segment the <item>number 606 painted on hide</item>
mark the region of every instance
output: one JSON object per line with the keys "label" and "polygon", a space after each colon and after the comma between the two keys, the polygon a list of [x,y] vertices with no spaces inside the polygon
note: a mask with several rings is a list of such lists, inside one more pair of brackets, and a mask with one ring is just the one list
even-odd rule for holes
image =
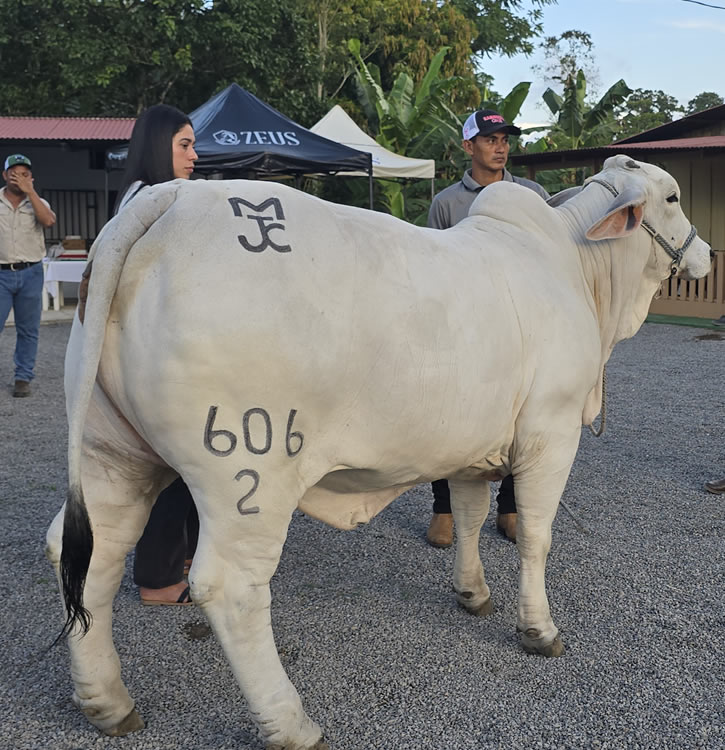
{"label": "number 606 painted on hide", "polygon": [[[264,455],[271,449],[273,438],[272,422],[268,412],[264,408],[254,407],[245,411],[242,417],[242,432],[245,449],[250,453],[257,455]],[[231,454],[236,448],[238,441],[237,435],[227,429],[214,429],[214,424],[218,410],[218,406],[210,406],[204,432],[204,447],[215,456],[225,457]],[[290,409],[288,417],[285,436],[285,449],[288,457],[293,458],[301,451],[304,441],[303,433],[291,430],[297,409]],[[253,444],[250,429],[250,422],[254,416],[264,424],[264,442],[259,445]],[[225,449],[215,448],[212,443],[220,438],[228,440],[228,445]]]}

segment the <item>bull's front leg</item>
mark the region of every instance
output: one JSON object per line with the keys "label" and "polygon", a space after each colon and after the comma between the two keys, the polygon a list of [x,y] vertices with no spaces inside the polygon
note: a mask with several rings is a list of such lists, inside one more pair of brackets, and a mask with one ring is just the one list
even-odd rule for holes
{"label": "bull's front leg", "polygon": [[545,566],[551,543],[551,527],[574,460],[581,431],[579,425],[568,435],[558,435],[542,448],[540,435],[528,444],[537,446],[532,458],[528,455],[526,439],[521,441],[522,447],[513,465],[514,482],[518,515],[517,544],[520,560],[519,595],[517,630],[522,633],[522,646],[528,653],[537,653],[547,656],[560,656],[565,649],[550,613],[545,581]]}
{"label": "bull's front leg", "polygon": [[484,480],[467,481],[457,480],[449,480],[451,503],[456,529],[456,553],[454,575],[454,588],[459,604],[472,614],[482,616],[490,614],[492,610],[490,591],[485,579],[484,571],[479,552],[479,538],[482,525],[488,514],[490,505],[490,493],[489,482]]}

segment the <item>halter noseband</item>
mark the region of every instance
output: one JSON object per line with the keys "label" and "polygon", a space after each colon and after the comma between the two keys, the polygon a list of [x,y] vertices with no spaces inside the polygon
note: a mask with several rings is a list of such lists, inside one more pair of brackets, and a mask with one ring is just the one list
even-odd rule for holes
{"label": "halter noseband", "polygon": [[[678,271],[683,255],[694,239],[697,235],[696,228],[691,223],[691,229],[686,239],[680,248],[676,249],[660,234],[655,229],[644,217],[641,222],[642,228],[646,230],[651,236],[665,251],[673,260],[670,269],[670,275],[675,276]],[[603,179],[595,177],[590,177],[585,181],[584,186],[593,182],[601,185],[607,189],[613,196],[617,197],[619,193],[615,187]]]}

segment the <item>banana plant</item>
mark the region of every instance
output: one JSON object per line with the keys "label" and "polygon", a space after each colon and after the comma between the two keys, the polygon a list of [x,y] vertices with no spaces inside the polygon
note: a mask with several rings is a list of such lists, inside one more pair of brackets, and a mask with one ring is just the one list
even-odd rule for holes
{"label": "banana plant", "polygon": [[484,95],[481,102],[480,108],[484,108],[493,109],[499,112],[507,122],[514,122],[519,116],[521,108],[528,95],[530,90],[531,82],[523,81],[514,86],[509,93],[505,95],[502,99],[496,98],[490,98],[490,93],[488,89],[484,89]]}
{"label": "banana plant", "polygon": [[586,103],[586,79],[584,73],[580,68],[575,76],[566,80],[563,97],[548,87],[542,97],[552,113],[558,118],[548,137],[553,143],[555,148],[566,148],[573,149],[607,144],[612,141],[618,129],[616,109],[633,92],[622,79],[608,89],[598,102],[591,106]]}
{"label": "banana plant", "polygon": [[[547,136],[534,144],[527,144],[526,153],[533,153],[539,150],[552,150],[585,148],[609,144],[613,141],[619,128],[617,117],[617,109],[632,92],[623,79],[618,81],[593,105],[586,103],[586,77],[581,69],[564,83],[563,96],[548,88],[541,97],[557,120]],[[540,181],[550,193],[582,183],[588,173],[587,168],[547,170],[540,173]]]}
{"label": "banana plant", "polygon": [[349,39],[348,46],[355,62],[355,76],[357,95],[377,142],[400,155],[414,156],[421,150],[419,141],[425,142],[431,131],[444,130],[448,135],[460,131],[460,120],[448,105],[446,96],[461,80],[457,77],[440,79],[440,70],[444,59],[450,48],[442,47],[432,59],[427,71],[417,88],[409,74],[404,71],[398,74],[388,94],[382,90],[379,68],[374,64],[364,62],[360,52],[360,43],[358,39]]}
{"label": "banana plant", "polygon": [[[426,73],[417,87],[409,74],[404,71],[398,74],[387,95],[381,86],[380,71],[375,64],[365,62],[361,56],[359,39],[349,39],[348,48],[355,62],[355,81],[358,98],[371,130],[377,142],[386,148],[401,155],[428,158],[431,153],[444,153],[447,144],[460,141],[461,122],[449,105],[449,92],[461,82],[459,77],[441,79],[440,69],[450,47],[442,47],[432,59]],[[381,180],[379,186],[381,204],[393,215],[404,219],[406,214],[405,193],[402,185],[391,180]]]}

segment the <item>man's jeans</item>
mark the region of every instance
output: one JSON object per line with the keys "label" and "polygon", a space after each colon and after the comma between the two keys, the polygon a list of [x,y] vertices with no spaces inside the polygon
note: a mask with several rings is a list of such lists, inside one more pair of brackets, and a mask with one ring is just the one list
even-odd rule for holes
{"label": "man's jeans", "polygon": [[0,270],[0,334],[3,329],[11,308],[14,310],[15,325],[17,338],[14,358],[15,370],[15,380],[30,381],[34,378],[34,367],[36,358],[42,305],[42,292],[44,276],[42,262],[18,271]]}

